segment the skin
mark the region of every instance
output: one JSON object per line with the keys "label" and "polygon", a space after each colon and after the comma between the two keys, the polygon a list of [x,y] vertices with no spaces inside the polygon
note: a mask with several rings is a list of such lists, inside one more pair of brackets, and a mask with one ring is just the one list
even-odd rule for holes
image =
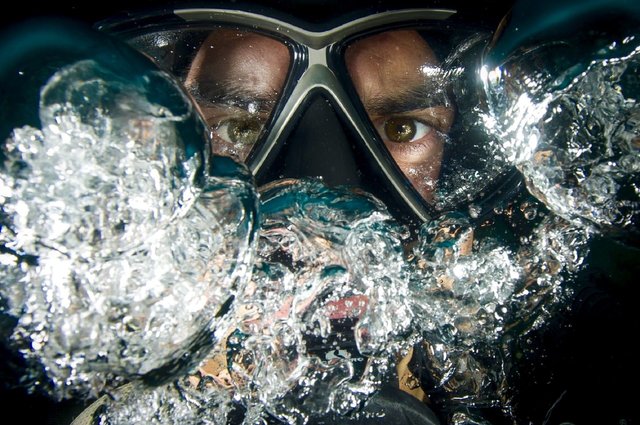
{"label": "skin", "polygon": [[[432,201],[433,193],[440,171],[444,141],[454,118],[454,112],[434,80],[438,69],[438,60],[429,45],[414,30],[386,31],[357,41],[346,50],[345,59],[349,74],[371,120],[398,166],[425,200]],[[200,106],[204,116],[214,133],[214,153],[231,156],[241,161],[245,160],[252,147],[251,143],[233,143],[234,118],[240,118],[250,130],[247,134],[257,137],[262,125],[267,119],[283,88],[290,65],[290,53],[285,45],[268,37],[252,33],[221,29],[211,33],[197,53],[186,77],[185,84]],[[413,130],[413,136],[401,141],[393,138],[399,128],[388,124],[400,122],[402,128]],[[254,103],[237,104],[234,99],[256,99]],[[229,96],[220,96],[223,88]]]}

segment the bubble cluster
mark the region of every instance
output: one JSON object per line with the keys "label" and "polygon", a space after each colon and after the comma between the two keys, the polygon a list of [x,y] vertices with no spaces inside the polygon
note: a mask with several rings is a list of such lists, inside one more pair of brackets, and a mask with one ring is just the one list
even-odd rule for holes
{"label": "bubble cluster", "polygon": [[637,35],[624,33],[617,38],[611,35],[594,33],[582,34],[514,52],[500,67],[482,72],[490,110],[486,120],[504,140],[504,153],[523,173],[528,189],[556,214],[577,225],[590,225],[605,233],[619,236],[625,232],[636,232],[640,204],[638,183],[640,130],[639,123],[637,72],[640,62],[640,49]]}
{"label": "bubble cluster", "polygon": [[[61,68],[41,90],[40,105],[41,128],[17,127],[3,147],[4,162],[0,176],[2,268],[5,278],[0,288],[5,314],[17,318],[10,344],[29,361],[32,386],[46,388],[54,397],[89,396],[128,380],[167,374],[198,362],[212,342],[209,334],[216,324],[215,314],[233,293],[237,269],[249,260],[252,240],[251,210],[239,220],[232,214],[239,210],[243,193],[252,194],[253,187],[202,175],[205,166],[203,152],[188,154],[180,127],[201,125],[183,92],[165,75],[153,70],[135,81],[116,74],[90,59]],[[174,91],[166,104],[153,103],[155,90]]]}
{"label": "bubble cluster", "polygon": [[303,423],[310,415],[349,414],[357,410],[366,399],[377,390],[390,371],[390,359],[400,348],[403,335],[408,331],[412,316],[407,304],[408,282],[402,254],[402,241],[407,233],[394,222],[380,203],[372,197],[328,188],[318,181],[283,181],[263,190],[261,208],[262,216],[258,247],[259,259],[251,282],[237,298],[238,325],[226,342],[229,370],[241,379],[235,379],[236,392],[251,408],[261,410],[264,405],[269,413],[289,423]]}

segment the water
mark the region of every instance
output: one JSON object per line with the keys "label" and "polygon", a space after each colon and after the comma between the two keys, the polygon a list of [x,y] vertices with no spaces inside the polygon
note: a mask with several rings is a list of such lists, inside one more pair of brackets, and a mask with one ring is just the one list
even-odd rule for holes
{"label": "water", "polygon": [[[627,73],[637,69],[637,50],[626,48],[625,55],[595,61],[566,82],[525,72],[525,57],[515,56],[514,66],[485,73],[490,108],[483,117],[489,143],[479,148],[505,152],[480,180],[498,175],[506,162],[518,166],[531,193],[495,206],[493,219],[478,224],[483,208],[475,205],[440,216],[414,230],[394,220],[381,202],[366,194],[342,188],[329,189],[317,180],[283,180],[257,190],[241,166],[231,166],[222,174],[209,173],[208,154],[188,154],[182,124],[202,125],[176,85],[156,70],[134,81],[90,61],[78,61],[59,70],[41,90],[40,127],[17,126],[5,144],[0,179],[3,314],[15,320],[7,346],[26,359],[23,385],[56,398],[86,398],[107,392],[112,397],[98,414],[101,423],[222,423],[241,414],[245,424],[266,423],[274,418],[290,423],[308,423],[321,418],[360,418],[364,407],[384,386],[397,386],[396,365],[412,348],[420,375],[415,379],[448,423],[490,423],[484,412],[493,408],[517,424],[516,346],[548,323],[574,297],[573,279],[585,268],[593,237],[634,230],[637,211],[637,122],[633,82]],[[154,103],[153,87],[175,90],[174,103]],[[452,68],[462,60],[454,55],[445,63]],[[220,169],[227,162],[214,158],[212,170]]]}

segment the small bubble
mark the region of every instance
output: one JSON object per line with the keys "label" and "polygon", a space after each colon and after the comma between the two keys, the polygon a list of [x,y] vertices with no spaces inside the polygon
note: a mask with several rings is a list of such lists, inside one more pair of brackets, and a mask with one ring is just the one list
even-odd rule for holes
{"label": "small bubble", "polygon": [[537,212],[536,208],[532,207],[527,207],[523,212],[524,217],[528,220],[532,220],[536,218]]}
{"label": "small bubble", "polygon": [[472,205],[469,205],[469,214],[473,219],[478,218],[481,212],[481,207],[478,206],[474,204],[470,204]]}
{"label": "small bubble", "polygon": [[537,209],[535,206],[528,202],[523,202],[520,206],[520,210],[523,214],[526,220],[533,220],[537,215]]}

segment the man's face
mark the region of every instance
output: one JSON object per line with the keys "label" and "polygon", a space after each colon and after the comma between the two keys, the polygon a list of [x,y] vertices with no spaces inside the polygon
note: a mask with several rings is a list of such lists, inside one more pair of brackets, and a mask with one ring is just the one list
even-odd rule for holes
{"label": "man's face", "polygon": [[[430,47],[417,32],[408,30],[386,32],[356,41],[347,48],[345,56],[346,65],[356,90],[372,122],[396,163],[424,199],[431,201],[440,170],[444,141],[454,118],[453,109],[443,95],[443,88],[438,85],[438,61]],[[212,32],[201,46],[190,67],[184,83],[201,107],[204,117],[214,133],[214,154],[229,155],[243,162],[252,148],[282,91],[291,62],[289,50],[284,44],[268,37],[253,33],[222,29]]]}

